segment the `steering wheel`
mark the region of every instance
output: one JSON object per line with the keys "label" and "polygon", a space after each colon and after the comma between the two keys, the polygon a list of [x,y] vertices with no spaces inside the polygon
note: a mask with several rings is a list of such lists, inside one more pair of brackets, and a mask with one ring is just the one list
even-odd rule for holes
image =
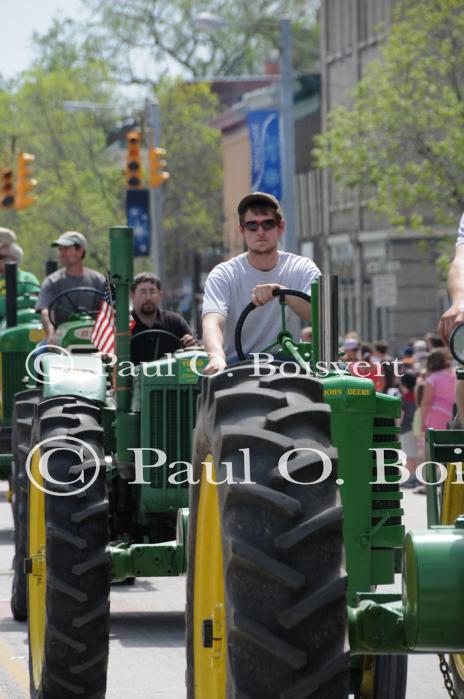
{"label": "steering wheel", "polygon": [[[155,358],[158,354],[159,342],[163,337],[170,341],[169,349],[164,352],[174,352],[183,347],[181,340],[171,332],[160,329],[147,329],[130,337],[131,344],[136,342],[141,337],[151,335],[156,336],[152,346],[154,350],[153,355]],[[145,362],[149,360],[141,360]]]}
{"label": "steering wheel", "polygon": [[[238,320],[235,331],[235,346],[238,357],[241,361],[246,360],[242,345],[242,331],[244,323],[250,313],[258,307],[251,301],[243,310]],[[282,288],[277,288],[273,290],[273,296],[278,297],[281,304],[285,303],[285,296],[295,296],[311,303],[311,296],[298,290]],[[262,351],[266,351],[278,343],[280,339],[276,338],[274,342]],[[284,314],[282,314],[283,330],[285,330],[285,321]]]}
{"label": "steering wheel", "polygon": [[84,313],[94,317],[98,316],[99,309],[91,311],[82,306],[78,306],[72,299],[71,294],[78,292],[85,292],[90,293],[104,298],[104,292],[92,287],[77,286],[61,292],[54,297],[48,307],[49,319],[55,330],[58,326],[50,313],[61,297],[66,297],[76,313]]}

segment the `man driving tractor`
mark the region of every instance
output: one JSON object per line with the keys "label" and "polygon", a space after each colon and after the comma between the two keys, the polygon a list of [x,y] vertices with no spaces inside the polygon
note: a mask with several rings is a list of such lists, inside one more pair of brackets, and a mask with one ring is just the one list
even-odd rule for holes
{"label": "man driving tractor", "polygon": [[[101,296],[105,288],[105,279],[103,275],[92,269],[84,267],[83,261],[85,257],[87,246],[87,240],[83,234],[75,231],[67,231],[52,243],[52,247],[58,247],[60,263],[64,266],[50,275],[43,281],[36,306],[36,311],[40,312],[43,325],[47,333],[47,344],[56,344],[56,326],[67,320],[72,313],[84,310],[88,312],[97,312],[100,306]],[[49,310],[52,301],[62,294],[54,310],[54,318],[50,319]],[[78,287],[82,290],[76,291],[70,291]],[[102,293],[91,293],[93,289]],[[89,291],[83,291],[84,286]]]}
{"label": "man driving tractor", "polygon": [[[248,251],[217,265],[209,274],[205,284],[203,306],[203,341],[209,356],[209,362],[204,372],[212,375],[238,360],[234,345],[234,331],[241,311],[251,301],[257,306],[264,306],[274,299],[273,292],[275,288],[290,288],[311,294],[311,283],[320,275],[320,271],[313,261],[308,258],[279,250],[278,245],[286,226],[279,201],[272,194],[253,192],[242,199],[238,205],[239,230]],[[280,317],[273,307],[260,308],[259,320],[253,315],[254,323],[247,326],[244,353],[258,352],[275,340],[281,328]],[[297,297],[287,296],[286,323],[293,336],[298,339],[300,332],[299,318],[307,322],[310,318],[310,307],[308,302]]]}

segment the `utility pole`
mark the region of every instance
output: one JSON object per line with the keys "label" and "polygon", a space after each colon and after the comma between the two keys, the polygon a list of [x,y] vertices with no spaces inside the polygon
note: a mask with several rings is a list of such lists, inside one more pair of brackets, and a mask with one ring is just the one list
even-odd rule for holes
{"label": "utility pole", "polygon": [[[163,289],[165,289],[165,272],[164,249],[162,200],[161,187],[156,187],[149,186],[149,193],[150,218],[151,236],[150,254],[155,274],[159,277]],[[161,133],[160,112],[159,104],[156,98],[151,97],[146,106],[147,123],[150,129],[149,138],[149,148],[154,148],[159,146]]]}
{"label": "utility pole", "polygon": [[283,17],[279,20],[280,38],[280,78],[281,110],[281,144],[283,179],[283,195],[282,199],[283,209],[286,224],[284,236],[285,241],[284,247],[287,252],[298,253],[298,248],[296,228],[294,180],[295,172],[295,138],[293,100],[293,77],[291,19]]}

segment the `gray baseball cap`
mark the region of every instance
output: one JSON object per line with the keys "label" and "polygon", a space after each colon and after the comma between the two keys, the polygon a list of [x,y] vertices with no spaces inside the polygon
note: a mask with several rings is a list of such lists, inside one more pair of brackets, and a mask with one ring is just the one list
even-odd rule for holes
{"label": "gray baseball cap", "polygon": [[245,196],[239,203],[237,208],[239,216],[243,215],[246,209],[250,208],[254,205],[266,205],[273,209],[281,216],[283,215],[279,201],[274,195],[263,192],[256,191]]}
{"label": "gray baseball cap", "polygon": [[10,243],[6,252],[6,253],[11,261],[16,262],[18,266],[22,263],[23,257],[23,249],[19,245],[15,243]]}
{"label": "gray baseball cap", "polygon": [[12,243],[16,241],[16,236],[15,232],[8,228],[2,227],[0,227],[0,245],[8,244]]}
{"label": "gray baseball cap", "polygon": [[82,233],[74,231],[66,231],[56,240],[50,245],[53,247],[61,246],[65,247],[69,247],[73,245],[78,245],[86,249],[87,245],[87,241],[85,237]]}

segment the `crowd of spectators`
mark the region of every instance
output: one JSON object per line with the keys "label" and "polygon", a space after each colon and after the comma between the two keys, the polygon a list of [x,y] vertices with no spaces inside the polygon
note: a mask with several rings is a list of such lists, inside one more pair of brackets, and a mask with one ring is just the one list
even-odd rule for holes
{"label": "crowd of spectators", "polygon": [[401,447],[407,456],[406,465],[411,475],[401,487],[412,488],[414,493],[425,493],[425,487],[416,477],[416,467],[425,460],[425,431],[429,428],[443,429],[447,426],[453,416],[456,377],[450,352],[438,335],[430,332],[420,339],[413,339],[402,351],[397,361],[389,354],[389,344],[381,340],[371,343],[364,343],[356,332],[349,332],[344,337],[342,347],[343,354],[342,359],[353,374],[372,379],[377,391],[399,396],[402,401],[402,412],[400,422],[400,435]]}

